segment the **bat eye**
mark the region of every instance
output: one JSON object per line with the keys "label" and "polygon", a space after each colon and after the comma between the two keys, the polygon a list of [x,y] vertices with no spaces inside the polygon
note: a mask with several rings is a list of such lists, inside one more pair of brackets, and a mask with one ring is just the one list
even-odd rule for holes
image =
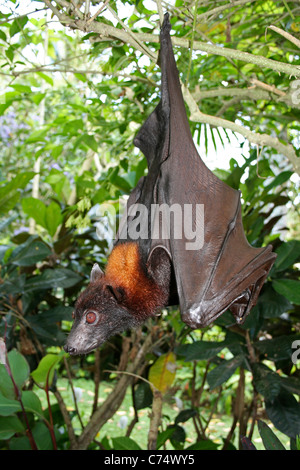
{"label": "bat eye", "polygon": [[91,311],[88,311],[86,315],[86,321],[87,323],[92,324],[96,321],[97,316],[95,312]]}

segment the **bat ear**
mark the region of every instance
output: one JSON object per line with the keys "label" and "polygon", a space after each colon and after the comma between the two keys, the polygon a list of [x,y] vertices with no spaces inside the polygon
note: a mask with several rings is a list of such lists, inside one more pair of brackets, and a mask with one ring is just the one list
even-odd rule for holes
{"label": "bat ear", "polygon": [[90,278],[90,282],[95,282],[98,278],[103,276],[104,274],[103,272],[97,263],[95,263],[91,271]]}
{"label": "bat ear", "polygon": [[120,302],[124,299],[125,293],[125,291],[120,287],[114,287],[110,285],[107,285],[106,287],[108,290],[118,302]]}

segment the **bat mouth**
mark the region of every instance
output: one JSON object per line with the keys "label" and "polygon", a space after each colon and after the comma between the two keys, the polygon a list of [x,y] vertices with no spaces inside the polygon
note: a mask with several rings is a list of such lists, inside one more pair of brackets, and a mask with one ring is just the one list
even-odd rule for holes
{"label": "bat mouth", "polygon": [[85,348],[80,348],[80,349],[67,344],[64,346],[64,350],[70,354],[72,356],[85,355],[91,352],[103,343],[101,342],[94,342],[93,344]]}

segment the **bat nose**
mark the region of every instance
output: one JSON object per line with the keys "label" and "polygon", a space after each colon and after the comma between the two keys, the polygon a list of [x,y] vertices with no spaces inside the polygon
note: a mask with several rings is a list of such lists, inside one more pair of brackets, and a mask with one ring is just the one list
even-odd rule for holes
{"label": "bat nose", "polygon": [[76,354],[77,350],[75,347],[68,346],[67,343],[64,347],[64,350],[69,353],[72,354]]}

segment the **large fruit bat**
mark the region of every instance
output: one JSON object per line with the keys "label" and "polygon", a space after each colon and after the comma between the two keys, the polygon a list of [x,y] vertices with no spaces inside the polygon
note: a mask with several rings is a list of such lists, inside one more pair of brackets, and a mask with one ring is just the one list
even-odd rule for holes
{"label": "large fruit bat", "polygon": [[[130,205],[138,203],[146,206],[166,204],[170,207],[177,203],[183,208],[189,206],[193,208],[192,233],[199,233],[199,239],[202,239],[202,246],[198,249],[192,245],[190,237],[175,238],[174,233],[174,226],[167,227],[171,232],[169,237],[164,239],[143,239],[139,242],[146,265],[157,247],[163,247],[169,255],[174,269],[182,320],[192,328],[206,327],[229,308],[238,322],[242,322],[255,303],[266,277],[276,258],[271,246],[256,248],[249,245],[244,233],[241,214],[240,192],[231,188],[215,176],[202,161],[195,147],[190,130],[171,42],[169,16],[166,12],[161,31],[160,63],[162,76],[161,83],[161,101],[142,127],[134,140],[134,144],[141,149],[147,159],[149,171],[147,176],[132,193],[129,199],[127,210],[130,215]],[[202,205],[204,212],[197,216],[196,205]],[[130,228],[130,220],[127,220],[125,226]]]}
{"label": "large fruit bat", "polygon": [[[148,174],[140,180],[128,199],[126,212],[121,221],[118,234],[104,274],[97,265],[93,266],[90,285],[80,296],[75,306],[74,323],[65,348],[70,354],[79,354],[88,352],[101,344],[114,334],[139,325],[163,306],[179,303],[182,320],[193,329],[207,326],[228,309],[232,312],[237,322],[241,323],[256,303],[259,293],[276,257],[270,246],[255,248],[249,245],[243,229],[241,211],[240,193],[228,186],[219,179],[205,166],[196,149],[191,135],[171,42],[169,15],[165,14],[160,36],[161,99],[158,105],[141,128],[133,142],[144,153],[148,164]],[[170,223],[171,208],[174,213],[174,224]],[[165,215],[161,208],[169,208]]]}

